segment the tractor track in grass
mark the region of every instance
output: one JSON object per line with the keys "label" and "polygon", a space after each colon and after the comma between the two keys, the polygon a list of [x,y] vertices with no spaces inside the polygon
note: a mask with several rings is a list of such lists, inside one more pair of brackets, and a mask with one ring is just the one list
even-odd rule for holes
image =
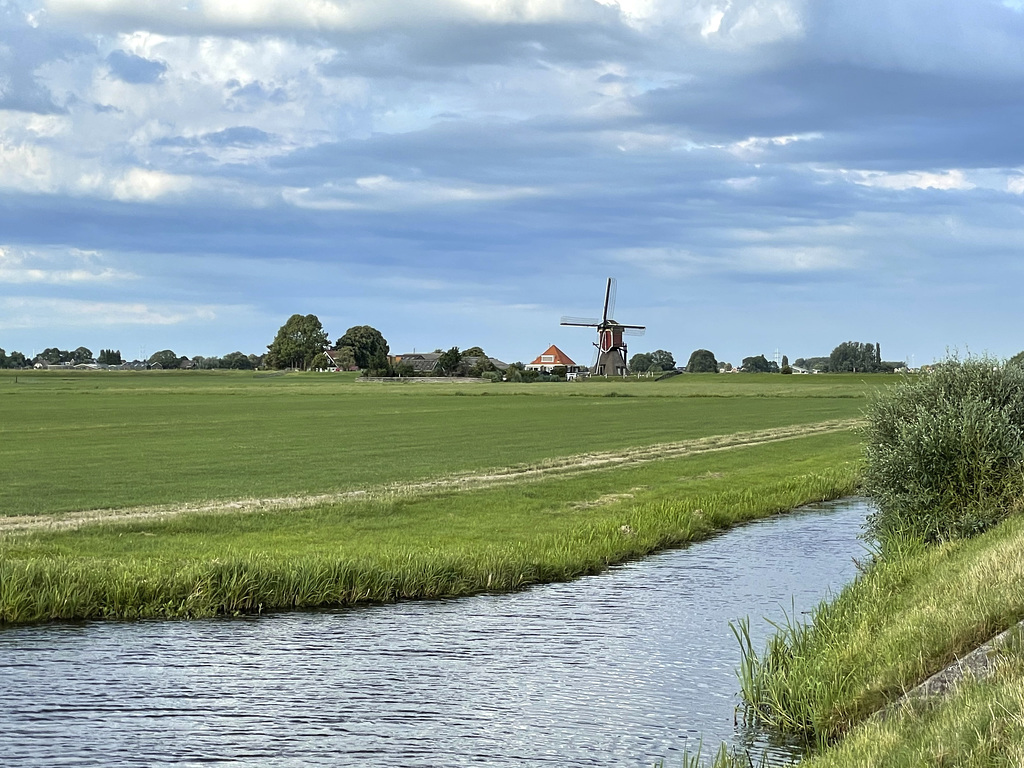
{"label": "tractor track in grass", "polygon": [[0,517],[0,535],[79,528],[90,524],[131,523],[165,519],[191,514],[252,513],[302,509],[322,505],[484,489],[505,485],[579,474],[719,451],[731,450],[851,429],[859,423],[855,418],[715,436],[608,451],[583,453],[547,459],[539,462],[451,475],[403,483],[395,483],[332,493],[191,502],[175,504],[87,510],[46,515],[19,515]]}

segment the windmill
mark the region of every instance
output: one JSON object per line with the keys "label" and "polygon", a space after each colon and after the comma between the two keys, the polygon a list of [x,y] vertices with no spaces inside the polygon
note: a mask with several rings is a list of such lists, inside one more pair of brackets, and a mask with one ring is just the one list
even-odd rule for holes
{"label": "windmill", "polygon": [[611,317],[614,313],[616,289],[616,279],[609,277],[607,283],[603,311],[601,319],[592,318],[562,317],[560,324],[564,326],[589,327],[597,328],[599,341],[594,344],[597,350],[595,360],[590,372],[595,375],[611,375],[624,376],[628,373],[626,353],[628,348],[623,340],[623,335],[642,336],[645,331],[645,326],[619,324]]}

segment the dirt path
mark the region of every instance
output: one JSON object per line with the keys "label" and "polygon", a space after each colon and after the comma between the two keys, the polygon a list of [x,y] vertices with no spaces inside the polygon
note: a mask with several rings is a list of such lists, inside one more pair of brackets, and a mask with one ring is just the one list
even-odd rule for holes
{"label": "dirt path", "polygon": [[728,450],[851,429],[857,420],[838,420],[810,424],[695,439],[613,451],[586,453],[554,458],[533,464],[526,464],[471,473],[451,475],[414,482],[390,484],[343,492],[270,498],[209,501],[112,509],[98,509],[48,515],[0,517],[0,534],[14,534],[34,531],[78,528],[88,524],[131,522],[168,518],[188,514],[239,513],[308,508],[316,505],[480,489],[647,463],[716,451]]}

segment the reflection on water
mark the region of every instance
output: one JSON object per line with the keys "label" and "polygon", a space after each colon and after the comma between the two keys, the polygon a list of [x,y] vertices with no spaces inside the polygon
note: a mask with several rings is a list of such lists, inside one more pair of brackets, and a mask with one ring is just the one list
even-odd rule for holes
{"label": "reflection on water", "polygon": [[805,611],[855,576],[854,558],[863,554],[857,536],[868,509],[862,499],[851,499],[748,525],[683,550],[668,552],[572,583],[542,586],[522,593],[310,613],[283,613],[255,618],[188,622],[92,623],[0,630],[0,749],[6,766],[250,766],[650,766],[662,758],[671,767],[685,748],[750,741],[734,729],[739,651],[728,622],[749,614],[756,648],[762,648],[770,628],[761,616],[781,620],[784,611]]}

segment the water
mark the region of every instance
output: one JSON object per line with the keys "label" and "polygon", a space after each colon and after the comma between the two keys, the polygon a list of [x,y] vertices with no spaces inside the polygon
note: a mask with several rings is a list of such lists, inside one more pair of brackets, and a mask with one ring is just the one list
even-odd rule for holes
{"label": "water", "polygon": [[684,549],[668,552],[572,583],[542,586],[522,593],[343,610],[189,622],[91,623],[0,630],[0,763],[6,766],[301,766],[650,766],[662,759],[671,767],[685,749],[695,750],[701,739],[714,751],[723,740],[750,748],[756,765],[762,749],[777,759],[791,754],[734,729],[739,651],[728,622],[750,615],[755,647],[760,648],[771,629],[762,617],[781,620],[786,612],[804,612],[851,579],[863,549],[857,537],[868,508],[854,498],[751,524]]}

